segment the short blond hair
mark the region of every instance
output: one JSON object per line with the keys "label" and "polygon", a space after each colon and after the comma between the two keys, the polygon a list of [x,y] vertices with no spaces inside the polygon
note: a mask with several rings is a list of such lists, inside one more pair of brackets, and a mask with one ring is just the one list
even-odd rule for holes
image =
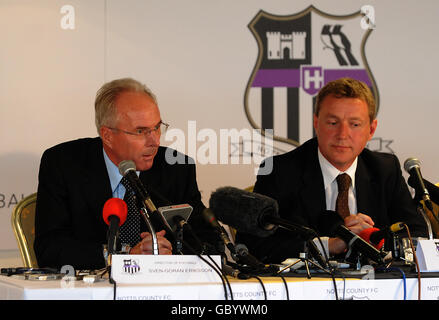
{"label": "short blond hair", "polygon": [[328,82],[319,92],[316,98],[315,110],[314,112],[317,117],[320,110],[321,104],[325,97],[331,95],[337,98],[357,98],[367,103],[369,117],[371,123],[376,117],[376,104],[375,99],[369,87],[363,82],[350,78],[341,78],[336,80]]}
{"label": "short blond hair", "polygon": [[157,106],[157,101],[155,96],[150,89],[138,81],[131,78],[120,78],[104,84],[97,92],[95,102],[95,122],[98,133],[100,134],[100,130],[102,126],[116,127],[117,121],[117,117],[115,101],[122,92],[142,92],[150,96]]}

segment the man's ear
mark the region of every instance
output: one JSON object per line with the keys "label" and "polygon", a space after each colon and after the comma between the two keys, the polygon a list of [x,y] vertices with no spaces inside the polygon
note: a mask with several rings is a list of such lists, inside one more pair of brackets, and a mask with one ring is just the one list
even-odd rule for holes
{"label": "man's ear", "polygon": [[372,139],[373,136],[377,128],[377,119],[374,119],[370,125],[370,129],[369,140]]}
{"label": "man's ear", "polygon": [[313,114],[313,127],[315,131],[317,131],[318,123],[318,116],[315,114]]}
{"label": "man's ear", "polygon": [[110,147],[112,146],[113,136],[111,129],[110,129],[107,127],[102,126],[100,129],[100,134],[103,144],[106,145]]}

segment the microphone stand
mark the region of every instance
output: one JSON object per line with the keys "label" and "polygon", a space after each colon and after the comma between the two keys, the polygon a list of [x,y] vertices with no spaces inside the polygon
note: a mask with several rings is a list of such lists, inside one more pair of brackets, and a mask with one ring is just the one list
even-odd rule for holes
{"label": "microphone stand", "polygon": [[424,219],[427,225],[428,232],[429,236],[429,240],[433,240],[433,235],[431,223],[421,203],[418,202],[417,206],[417,210],[419,214],[420,213]]}
{"label": "microphone stand", "polygon": [[154,228],[152,224],[147,210],[144,205],[141,209],[140,212],[143,214],[141,214],[150,232],[152,237],[152,241],[153,255],[158,255],[159,253],[157,236]]}
{"label": "microphone stand", "polygon": [[[431,223],[427,215],[421,202],[422,197],[419,196],[417,191],[414,198],[414,200],[416,203],[418,213],[421,214],[426,223],[429,236],[429,240],[433,240],[433,233]],[[433,211],[432,214],[434,215]]]}
{"label": "microphone stand", "polygon": [[277,272],[278,274],[282,273],[286,269],[290,268],[300,262],[303,262],[305,266],[308,280],[309,279],[311,279],[311,275],[309,267],[309,263],[310,263],[319,269],[326,273],[331,274],[331,272],[319,265],[319,264],[308,258],[309,254],[309,249],[308,247],[311,241],[314,241],[312,240],[307,240],[304,244],[304,252],[299,253],[299,260],[296,261],[288,265]]}
{"label": "microphone stand", "polygon": [[183,225],[182,225],[179,223],[177,223],[176,226],[175,236],[176,244],[176,252],[180,254],[184,254],[182,253],[183,245]]}

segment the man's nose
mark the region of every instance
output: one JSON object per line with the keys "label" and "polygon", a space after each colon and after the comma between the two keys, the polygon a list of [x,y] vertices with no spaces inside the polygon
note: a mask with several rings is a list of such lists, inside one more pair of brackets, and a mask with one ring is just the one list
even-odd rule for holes
{"label": "man's nose", "polygon": [[345,138],[349,136],[350,134],[350,128],[348,123],[342,122],[341,122],[339,127],[338,130],[338,137],[343,138]]}
{"label": "man's nose", "polygon": [[145,140],[145,143],[148,145],[160,145],[160,141],[161,133],[158,131],[151,131],[147,136]]}

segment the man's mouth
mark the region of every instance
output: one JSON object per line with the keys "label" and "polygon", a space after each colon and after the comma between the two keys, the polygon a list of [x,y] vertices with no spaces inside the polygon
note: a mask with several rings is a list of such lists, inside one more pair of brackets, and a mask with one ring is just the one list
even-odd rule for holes
{"label": "man's mouth", "polygon": [[334,145],[333,148],[335,148],[337,150],[342,151],[350,149],[350,147],[348,146],[338,145]]}

